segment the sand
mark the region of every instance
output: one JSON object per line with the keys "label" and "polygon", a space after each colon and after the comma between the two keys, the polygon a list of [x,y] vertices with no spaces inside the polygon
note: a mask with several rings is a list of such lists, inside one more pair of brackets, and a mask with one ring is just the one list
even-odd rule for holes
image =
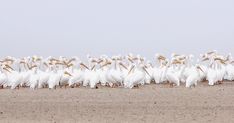
{"label": "sand", "polygon": [[222,123],[234,122],[234,82],[226,82],[222,84],[214,86],[208,86],[207,83],[201,83],[195,88],[186,88],[183,86],[171,88],[167,85],[156,85],[154,84],[142,86],[137,89],[109,88],[103,87],[98,89],[78,88],[65,88],[53,90],[44,89],[32,90],[25,88],[20,88],[19,90],[1,89],[0,92],[0,122],[10,122],[14,123],[19,122],[23,123],[32,122],[79,122],[104,122],[108,123],[112,122],[116,123],[123,122],[150,122],[148,123],[157,122],[185,122],[189,123],[198,122],[213,122]]}

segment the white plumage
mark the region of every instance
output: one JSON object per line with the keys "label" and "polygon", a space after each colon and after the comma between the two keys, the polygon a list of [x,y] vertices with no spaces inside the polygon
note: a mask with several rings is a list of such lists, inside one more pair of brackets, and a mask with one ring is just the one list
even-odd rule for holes
{"label": "white plumage", "polygon": [[97,86],[104,86],[132,88],[135,86],[150,84],[154,80],[156,84],[168,82],[177,86],[184,85],[187,87],[195,86],[202,81],[208,80],[208,85],[213,85],[218,84],[226,80],[230,81],[234,80],[234,67],[231,55],[225,56],[218,54],[217,51],[211,51],[199,56],[201,57],[194,66],[193,62],[193,55],[182,55],[174,53],[171,56],[171,62],[164,56],[156,53],[156,64],[152,63],[139,55],[135,56],[131,53],[125,56],[120,55],[111,57],[104,55],[100,57],[95,57],[87,56],[88,62],[83,62],[76,56],[69,58],[61,56],[59,58],[49,57],[44,59],[41,57],[36,56],[20,58],[16,58],[8,56],[1,60],[0,65],[0,85],[3,89],[9,87],[12,89],[19,87],[28,87],[32,89],[43,88],[55,89],[57,86],[64,87],[71,86],[69,87],[82,86],[93,88],[97,88]]}

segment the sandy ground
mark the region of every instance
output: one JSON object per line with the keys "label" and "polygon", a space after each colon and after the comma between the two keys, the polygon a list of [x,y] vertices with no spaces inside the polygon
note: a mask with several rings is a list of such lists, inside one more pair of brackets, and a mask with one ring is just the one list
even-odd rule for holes
{"label": "sandy ground", "polygon": [[0,92],[0,122],[20,122],[24,123],[31,122],[85,122],[108,122],[106,123],[115,122],[117,123],[122,122],[169,122],[213,122],[222,123],[234,122],[234,82],[225,82],[225,83],[211,87],[204,83],[200,84],[195,88],[186,88],[182,86],[171,88],[167,85],[156,85],[154,84],[142,86],[137,89],[109,88],[90,89],[86,88],[74,88],[50,90],[47,89],[31,90],[27,88],[20,88],[19,90],[1,89]]}

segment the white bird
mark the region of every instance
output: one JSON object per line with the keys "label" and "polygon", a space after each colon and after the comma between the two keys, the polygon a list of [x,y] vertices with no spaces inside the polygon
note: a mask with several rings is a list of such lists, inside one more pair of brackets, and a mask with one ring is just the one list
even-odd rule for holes
{"label": "white bird", "polygon": [[32,89],[36,89],[36,87],[38,87],[39,76],[37,72],[37,68],[36,67],[38,66],[34,65],[36,66],[32,66],[30,69],[30,74],[31,72],[29,81],[30,83],[30,88]]}
{"label": "white bird", "polygon": [[145,79],[146,72],[148,74],[147,70],[145,69],[145,65],[141,64],[139,66],[133,65],[132,66],[130,70],[129,69],[129,73],[127,77],[125,78],[124,83],[124,87],[127,88],[133,88],[134,86],[138,86],[139,84],[143,84],[142,83]]}
{"label": "white bird", "polygon": [[7,83],[8,79],[6,71],[3,70],[3,66],[1,64],[0,69],[0,84],[1,88],[3,88],[7,86]]}
{"label": "white bird", "polygon": [[59,83],[61,77],[58,73],[56,69],[55,70],[54,66],[51,66],[51,70],[49,74],[50,74],[50,76],[48,82],[48,88],[51,89],[56,89],[56,86],[60,84]]}
{"label": "white bird", "polygon": [[198,82],[200,79],[200,71],[203,72],[202,68],[198,65],[195,66],[190,68],[191,69],[187,72],[189,72],[187,77],[186,80],[186,87],[196,86]]}
{"label": "white bird", "polygon": [[90,88],[97,88],[97,83],[98,83],[100,79],[99,80],[99,75],[97,71],[96,70],[97,64],[97,60],[93,58],[89,58],[89,67],[88,67],[82,63],[82,65],[87,67],[87,68],[84,72],[84,79],[83,86],[88,86],[89,84]]}
{"label": "white bird", "polygon": [[109,57],[105,55],[99,57],[92,57],[87,54],[88,64],[86,65],[76,56],[69,58],[61,56],[59,58],[49,57],[44,59],[41,57],[35,55],[31,57],[16,58],[8,56],[1,60],[0,61],[0,85],[4,88],[9,87],[14,90],[17,87],[29,87],[33,89],[48,87],[49,89],[56,88],[56,86],[65,87],[68,85],[72,87],[83,85],[92,88],[96,88],[100,84],[103,86],[109,85],[111,87],[119,87],[132,88],[139,85],[150,84],[153,79],[157,83],[162,83],[167,82],[179,86],[180,84],[185,82],[187,88],[197,84],[202,81],[208,80],[208,85],[214,85],[228,80],[230,81],[234,80],[234,67],[232,58],[230,53],[226,56],[218,54],[215,50],[201,55],[196,64],[193,64],[193,55],[186,56],[173,53],[171,56],[171,62],[169,63],[167,58],[162,55],[156,54],[157,65],[154,65],[149,61],[139,55],[135,56],[131,53],[125,56],[121,56],[121,55]]}
{"label": "white bird", "polygon": [[81,61],[78,59],[80,58],[74,57],[75,60],[72,68],[70,68],[71,77],[70,78],[68,84],[69,82],[69,86],[73,87],[76,86],[80,86],[84,80],[84,75],[83,68],[81,66]]}
{"label": "white bird", "polygon": [[212,58],[210,62],[210,63],[209,67],[207,71],[207,75],[208,85],[214,85],[218,80],[217,74],[217,70],[215,64],[214,63],[214,59]]}
{"label": "white bird", "polygon": [[[181,61],[175,60],[177,61],[173,61],[171,64],[171,66],[169,66],[167,70],[166,77],[169,82],[171,85],[175,84],[176,86],[180,86],[180,82],[183,71],[184,73],[185,67],[184,65],[181,65]],[[178,66],[175,64],[179,64]]]}
{"label": "white bird", "polygon": [[112,62],[109,62],[107,59],[103,60],[102,64],[103,63],[102,65],[101,63],[100,69],[98,71],[100,79],[101,84],[102,86],[106,86],[108,82],[107,78],[106,77],[106,76],[108,72],[109,66],[111,63]]}
{"label": "white bird", "polygon": [[106,80],[107,78],[108,83],[110,86],[111,87],[115,87],[122,83],[124,78],[123,79],[123,74],[120,69],[118,58],[116,56],[112,58],[111,66],[108,71],[106,75]]}
{"label": "white bird", "polygon": [[154,73],[153,66],[149,60],[146,65],[146,70],[148,71],[149,75],[146,75],[145,78],[144,83],[146,84],[150,84],[154,79],[153,75]]}

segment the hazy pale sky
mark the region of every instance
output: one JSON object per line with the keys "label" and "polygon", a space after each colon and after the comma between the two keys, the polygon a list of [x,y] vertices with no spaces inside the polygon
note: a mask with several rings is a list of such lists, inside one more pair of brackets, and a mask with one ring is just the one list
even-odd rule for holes
{"label": "hazy pale sky", "polygon": [[138,53],[147,57],[153,57],[155,53],[159,52],[167,55],[172,52],[185,53],[187,54],[192,53],[198,54],[211,49],[215,49],[224,53],[232,52],[234,55],[234,0],[114,0],[24,0],[1,0],[0,3],[0,56],[12,55],[13,56],[26,56],[36,54],[46,56],[52,55],[55,56],[63,55],[70,56],[77,55],[83,57],[88,53],[92,55],[109,54],[107,55],[118,54],[125,54],[129,52]]}

